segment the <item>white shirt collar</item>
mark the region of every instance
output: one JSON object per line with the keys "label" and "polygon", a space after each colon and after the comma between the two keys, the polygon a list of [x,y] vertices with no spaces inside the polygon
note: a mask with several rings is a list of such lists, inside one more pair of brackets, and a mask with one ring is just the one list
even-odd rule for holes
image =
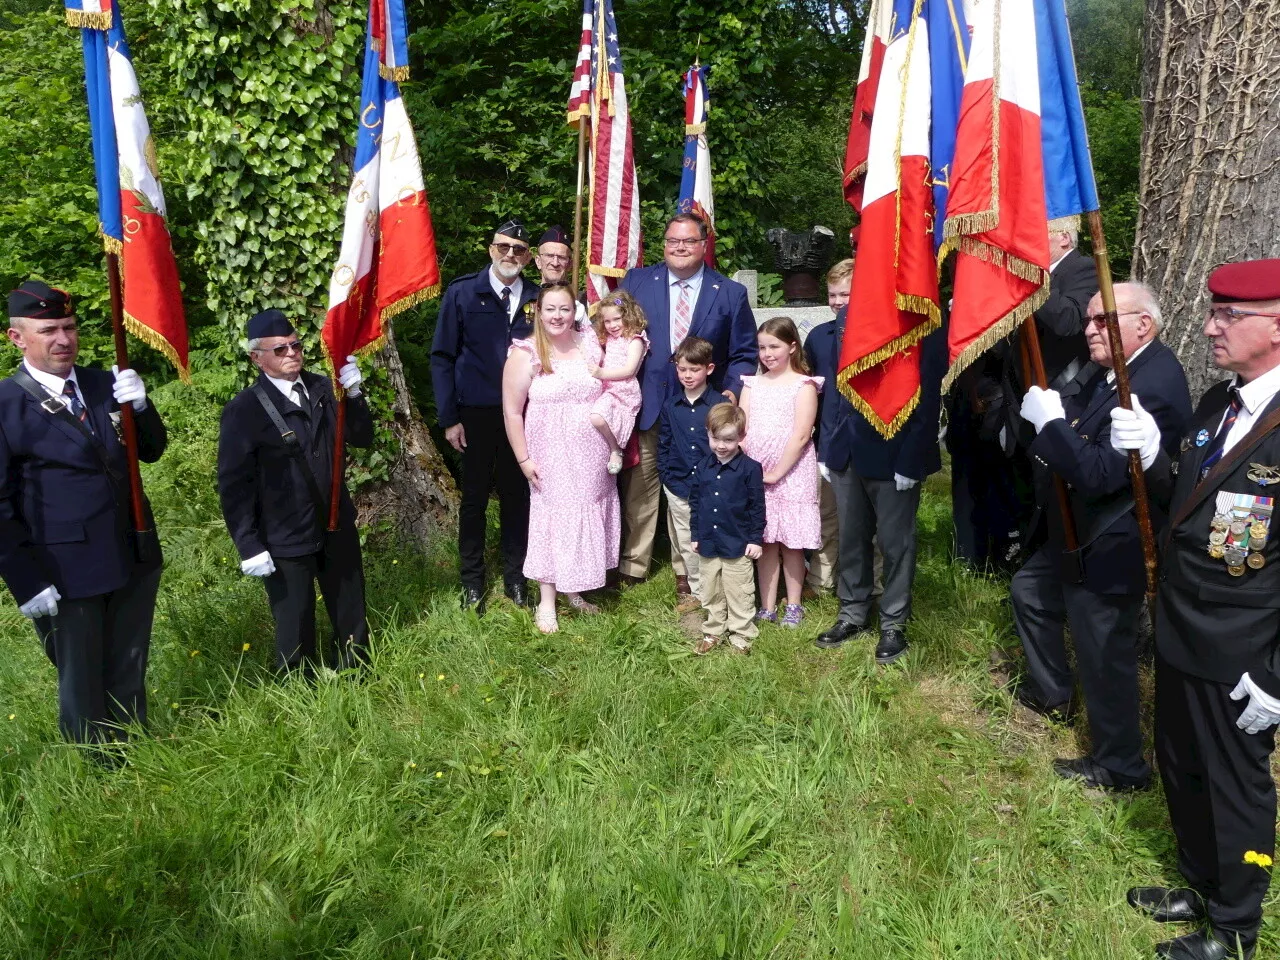
{"label": "white shirt collar", "polygon": [[33,379],[53,395],[62,397],[65,387],[65,383],[69,381],[75,384],[77,392],[83,401],[83,390],[79,387],[74,367],[66,379],[38,370],[24,360],[22,365]]}
{"label": "white shirt collar", "polygon": [[271,383],[289,400],[296,403],[293,390],[295,384],[301,384],[305,395],[309,396],[309,392],[302,380],[300,374],[297,379],[293,381],[272,377],[263,373],[267,380]]}
{"label": "white shirt collar", "polygon": [[[704,275],[705,265],[701,265],[695,274],[683,281],[688,285],[691,295],[698,293]],[[669,288],[675,287],[676,284],[680,282],[680,278],[676,277],[668,267],[668,276]]]}
{"label": "white shirt collar", "polygon": [[[1139,355],[1149,347],[1154,341],[1154,339],[1146,342],[1140,347],[1130,356],[1126,360],[1126,365],[1133,363]],[[1109,385],[1115,382],[1115,373],[1113,368],[1107,372],[1106,381]]]}
{"label": "white shirt collar", "polygon": [[1238,388],[1243,406],[1253,415],[1268,404],[1280,389],[1280,364],[1246,384],[1240,384],[1238,375],[1233,378],[1233,384]]}
{"label": "white shirt collar", "polygon": [[[489,269],[489,279],[492,290],[500,299],[502,290],[504,286],[509,288],[511,293],[511,303],[514,308],[518,309],[520,299],[522,294],[523,282],[519,275],[509,283],[503,283],[491,265]],[[509,308],[509,317],[512,312]]]}
{"label": "white shirt collar", "polygon": [[1065,252],[1062,256],[1052,262],[1049,266],[1049,272],[1052,274],[1057,266],[1075,249],[1073,247]]}

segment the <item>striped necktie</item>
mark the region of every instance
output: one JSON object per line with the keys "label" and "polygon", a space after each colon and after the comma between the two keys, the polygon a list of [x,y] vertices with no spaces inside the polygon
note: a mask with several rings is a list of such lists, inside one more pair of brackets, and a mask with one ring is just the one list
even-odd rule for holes
{"label": "striped necktie", "polygon": [[79,398],[75,385],[70,379],[64,383],[63,395],[71,412],[81,423],[86,425],[92,433],[92,425],[87,422],[87,410]]}
{"label": "striped necktie", "polygon": [[679,280],[676,285],[681,289],[677,301],[673,329],[673,347],[678,345],[687,337],[691,323],[691,306],[689,294],[689,284],[683,280]]}
{"label": "striped necktie", "polygon": [[1217,433],[1213,439],[1203,459],[1200,476],[1202,480],[1224,455],[1226,439],[1230,431],[1235,424],[1242,406],[1242,400],[1238,389],[1234,386],[1230,388],[1231,401]]}

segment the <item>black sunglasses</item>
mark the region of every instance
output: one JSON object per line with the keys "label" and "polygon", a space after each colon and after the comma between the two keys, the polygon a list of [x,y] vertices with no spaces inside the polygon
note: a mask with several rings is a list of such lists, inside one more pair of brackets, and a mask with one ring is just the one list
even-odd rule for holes
{"label": "black sunglasses", "polygon": [[[291,353],[295,353],[302,354],[304,347],[301,341],[296,340],[291,342],[283,344],[270,348],[270,352],[277,357],[283,357]],[[258,352],[266,352],[265,348],[258,348]]]}

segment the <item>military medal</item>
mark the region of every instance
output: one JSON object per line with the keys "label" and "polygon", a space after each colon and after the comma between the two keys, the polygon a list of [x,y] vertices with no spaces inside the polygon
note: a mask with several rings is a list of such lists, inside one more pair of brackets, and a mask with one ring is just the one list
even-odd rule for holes
{"label": "military medal", "polygon": [[1240,565],[1228,565],[1227,569],[1230,575],[1234,577],[1238,577],[1243,576],[1246,567],[1242,564]]}
{"label": "military medal", "polygon": [[1259,552],[1248,555],[1247,562],[1248,567],[1256,571],[1262,568],[1265,564],[1265,558],[1262,553]]}
{"label": "military medal", "polygon": [[1229,547],[1225,549],[1224,557],[1229,567],[1242,566],[1246,560],[1246,552],[1238,547]]}
{"label": "military medal", "polygon": [[1223,559],[1225,554],[1225,550],[1223,546],[1215,544],[1211,544],[1208,550],[1209,555],[1215,559]]}
{"label": "military medal", "polygon": [[1197,434],[1194,442],[1196,447],[1203,447],[1210,441],[1210,435],[1207,429],[1201,429]]}
{"label": "military medal", "polygon": [[[1219,491],[1215,503],[1215,511],[1210,524],[1207,551],[1211,558],[1224,561],[1229,574],[1234,577],[1244,576],[1246,568],[1256,571],[1261,569],[1267,564],[1263,551],[1269,539],[1269,526],[1274,507],[1274,498]],[[1258,476],[1266,480],[1268,467],[1252,472],[1250,478],[1261,485],[1266,485]]]}
{"label": "military medal", "polygon": [[1210,533],[1209,540],[1210,545],[1217,546],[1221,546],[1226,543],[1227,535],[1225,531],[1214,531]]}
{"label": "military medal", "polygon": [[1280,483],[1280,466],[1271,466],[1255,463],[1250,463],[1250,468],[1247,474],[1247,479],[1264,487]]}

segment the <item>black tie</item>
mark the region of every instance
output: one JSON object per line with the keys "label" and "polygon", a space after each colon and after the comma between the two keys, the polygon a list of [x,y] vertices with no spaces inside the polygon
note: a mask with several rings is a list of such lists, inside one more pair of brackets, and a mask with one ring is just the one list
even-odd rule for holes
{"label": "black tie", "polygon": [[308,409],[307,395],[304,387],[300,382],[296,382],[292,389],[295,402],[305,413]]}
{"label": "black tie", "polygon": [[510,311],[511,291],[509,286],[504,286],[501,292],[501,302],[504,313],[510,323],[511,315]]}

